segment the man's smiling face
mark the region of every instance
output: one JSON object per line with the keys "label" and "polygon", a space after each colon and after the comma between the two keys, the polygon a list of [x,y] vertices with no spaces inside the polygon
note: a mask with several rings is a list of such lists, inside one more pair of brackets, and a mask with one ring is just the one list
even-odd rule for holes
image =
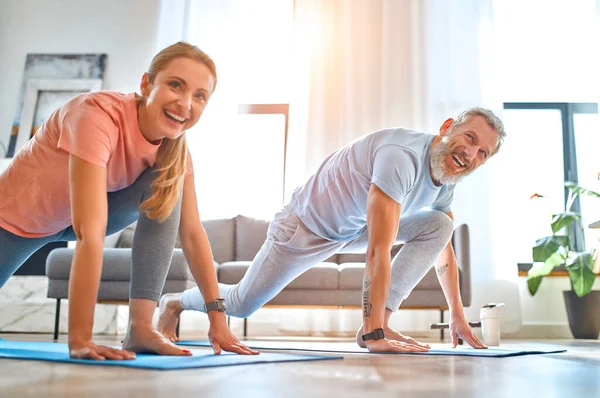
{"label": "man's smiling face", "polygon": [[493,127],[489,125],[485,117],[478,115],[468,117],[466,121],[458,125],[452,125],[452,118],[446,121],[440,130],[441,140],[431,149],[430,156],[431,173],[434,182],[441,184],[455,184],[480,166],[492,155],[498,144],[498,136]]}

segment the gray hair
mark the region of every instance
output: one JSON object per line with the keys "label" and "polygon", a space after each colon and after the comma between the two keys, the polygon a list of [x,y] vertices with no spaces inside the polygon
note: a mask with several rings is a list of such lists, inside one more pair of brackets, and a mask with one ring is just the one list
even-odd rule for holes
{"label": "gray hair", "polygon": [[466,122],[470,117],[477,116],[483,116],[486,120],[489,125],[494,129],[498,137],[497,141],[497,145],[490,155],[490,157],[498,152],[506,136],[504,125],[500,118],[496,115],[490,110],[485,108],[478,107],[474,107],[468,109],[463,112],[456,118],[451,126],[451,133],[454,129],[454,128]]}

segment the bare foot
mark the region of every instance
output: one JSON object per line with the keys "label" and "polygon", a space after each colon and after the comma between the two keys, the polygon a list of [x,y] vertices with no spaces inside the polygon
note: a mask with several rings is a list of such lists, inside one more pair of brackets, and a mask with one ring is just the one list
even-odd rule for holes
{"label": "bare foot", "polygon": [[[384,335],[386,339],[398,341],[414,345],[425,348],[431,348],[430,345],[423,343],[417,341],[411,337],[405,336],[391,328],[384,328]],[[359,346],[363,348],[367,347],[365,342],[362,339],[363,329],[362,325],[357,332],[356,337],[356,341]]]}
{"label": "bare foot", "polygon": [[179,347],[174,344],[157,331],[153,329],[151,325],[138,326],[130,324],[123,343],[123,349],[126,350],[138,353],[155,353],[161,355],[190,356],[192,355],[190,351]]}
{"label": "bare foot", "polygon": [[180,292],[175,294],[166,294],[161,297],[159,305],[159,318],[157,328],[158,332],[159,332],[170,341],[175,342],[180,341],[179,337],[176,334],[176,329],[180,314],[184,310],[180,302],[181,296]]}
{"label": "bare foot", "polygon": [[366,348],[366,342],[362,340],[363,331],[363,327],[361,326],[358,330],[356,336],[356,341],[358,345],[362,348]]}

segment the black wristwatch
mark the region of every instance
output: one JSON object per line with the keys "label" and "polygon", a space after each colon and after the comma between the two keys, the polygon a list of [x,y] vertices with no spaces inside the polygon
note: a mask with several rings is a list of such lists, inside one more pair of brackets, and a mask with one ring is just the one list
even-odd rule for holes
{"label": "black wristwatch", "polygon": [[212,310],[216,310],[220,312],[226,312],[226,309],[225,300],[221,298],[219,298],[214,301],[206,304],[205,303],[204,308],[205,312],[207,313]]}
{"label": "black wristwatch", "polygon": [[372,331],[372,332],[365,334],[362,335],[362,339],[363,341],[372,340],[380,340],[385,338],[384,334],[384,330],[381,328],[377,328]]}

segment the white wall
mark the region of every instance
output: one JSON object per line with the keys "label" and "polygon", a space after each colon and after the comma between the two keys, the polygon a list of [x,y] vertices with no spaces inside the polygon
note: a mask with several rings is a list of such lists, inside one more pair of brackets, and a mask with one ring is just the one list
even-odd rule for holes
{"label": "white wall", "polygon": [[141,76],[149,64],[153,54],[160,0],[0,0],[0,61],[0,142],[7,146],[21,86],[26,53],[104,53],[108,54],[103,89],[130,92],[137,90]]}
{"label": "white wall", "polygon": [[[536,295],[532,297],[529,292],[527,286],[526,277],[519,277],[519,287],[522,316],[523,321],[521,330],[510,337],[525,338],[572,338],[569,325],[565,301],[563,295],[563,291],[571,290],[570,282],[568,277],[545,277]],[[593,290],[600,290],[600,278],[596,278],[596,281],[593,286]]]}

